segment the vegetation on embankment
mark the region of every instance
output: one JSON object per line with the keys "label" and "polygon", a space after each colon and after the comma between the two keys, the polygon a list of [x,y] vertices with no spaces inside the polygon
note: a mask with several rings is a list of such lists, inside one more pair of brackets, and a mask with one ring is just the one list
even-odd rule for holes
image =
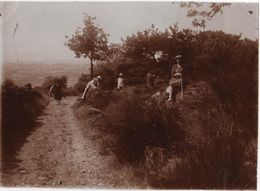
{"label": "vegetation on embankment", "polygon": [[[139,164],[139,171],[145,169],[144,174],[148,183],[156,188],[236,189],[256,189],[257,113],[257,84],[258,42],[247,39],[241,39],[241,36],[210,31],[196,32],[189,30],[179,30],[177,26],[173,26],[162,32],[154,27],[129,36],[119,45],[110,46],[110,54],[105,61],[100,62],[95,68],[95,72],[103,77],[103,89],[90,98],[86,103],[75,106],[75,113],[85,120],[96,112],[84,112],[91,106],[101,110],[91,119],[96,118],[95,125],[102,135],[105,145],[123,164]],[[167,102],[164,93],[169,77],[168,72],[176,54],[181,54],[184,71],[185,87],[183,100],[177,99],[176,103]],[[119,92],[112,90],[115,82],[114,78],[119,72],[123,72],[128,87]],[[157,75],[156,86],[151,91],[144,86],[146,73],[152,71]],[[164,53],[159,61],[155,62],[153,55],[158,49]],[[84,78],[80,77],[78,84],[83,84]],[[162,92],[159,96],[153,95],[158,91]],[[165,163],[160,163],[165,159]]]}
{"label": "vegetation on embankment", "polygon": [[7,80],[2,84],[1,95],[1,101],[2,105],[1,116],[1,136],[2,160],[4,169],[10,167],[5,165],[6,162],[11,162],[12,159],[14,159],[14,155],[19,148],[24,142],[26,138],[33,130],[37,125],[37,117],[44,113],[43,112],[45,107],[48,102],[44,95],[38,91],[34,89],[28,84],[24,87],[19,87],[14,84],[11,80]]}
{"label": "vegetation on embankment", "polygon": [[[48,103],[50,98],[51,93],[49,91],[50,87],[57,82],[61,83],[63,95],[64,96],[78,95],[77,94],[72,87],[67,88],[68,81],[68,77],[64,75],[62,76],[47,76],[43,82],[41,86],[33,88],[30,83],[29,83],[22,87],[16,85],[12,80],[6,79],[3,84],[1,89],[2,97],[2,114],[1,118],[2,152],[3,163],[7,162],[14,158],[16,152],[24,142],[29,134],[30,135],[37,126],[42,125],[37,123],[37,118],[43,114],[44,110]],[[3,165],[4,168],[8,166]]]}

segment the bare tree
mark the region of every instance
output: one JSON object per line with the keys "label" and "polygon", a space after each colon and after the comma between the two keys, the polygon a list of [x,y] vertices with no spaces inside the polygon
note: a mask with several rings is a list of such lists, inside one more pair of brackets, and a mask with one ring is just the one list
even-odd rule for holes
{"label": "bare tree", "polygon": [[192,22],[193,26],[196,27],[200,27],[205,28],[206,26],[207,21],[209,21],[215,16],[220,13],[222,14],[225,7],[230,7],[231,3],[210,3],[192,2],[180,2],[182,3],[177,3],[181,8],[185,8],[189,11],[187,11],[187,16],[190,17],[194,18]]}

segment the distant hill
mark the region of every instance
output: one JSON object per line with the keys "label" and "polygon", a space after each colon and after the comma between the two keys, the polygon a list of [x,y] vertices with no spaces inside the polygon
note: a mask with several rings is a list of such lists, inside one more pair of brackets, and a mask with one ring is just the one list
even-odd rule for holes
{"label": "distant hill", "polygon": [[2,68],[3,74],[3,80],[7,79],[12,79],[17,85],[22,86],[26,84],[27,83],[31,83],[33,87],[37,86],[41,86],[44,80],[47,76],[59,76],[66,75],[68,78],[68,86],[71,86],[75,84],[82,73],[88,73],[89,71],[89,66],[86,64],[11,64],[7,63],[9,64],[3,64]]}

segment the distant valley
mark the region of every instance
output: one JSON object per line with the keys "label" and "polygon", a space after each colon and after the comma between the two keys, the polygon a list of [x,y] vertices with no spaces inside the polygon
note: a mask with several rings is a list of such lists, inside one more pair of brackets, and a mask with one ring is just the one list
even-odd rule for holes
{"label": "distant valley", "polygon": [[3,64],[2,69],[3,76],[3,80],[8,79],[10,79],[14,81],[16,85],[22,86],[26,84],[27,83],[31,83],[33,87],[37,86],[41,86],[43,82],[47,76],[59,76],[66,75],[68,78],[68,86],[72,86],[76,83],[77,83],[79,76],[83,73],[87,73],[89,72],[89,68],[87,64]]}

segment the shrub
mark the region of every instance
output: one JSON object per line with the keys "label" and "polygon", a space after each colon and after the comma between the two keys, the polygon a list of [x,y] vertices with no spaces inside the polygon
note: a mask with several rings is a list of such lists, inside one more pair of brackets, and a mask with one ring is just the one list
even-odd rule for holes
{"label": "shrub", "polygon": [[64,97],[65,96],[78,96],[79,94],[77,90],[73,87],[69,87],[63,90]]}
{"label": "shrub", "polygon": [[247,151],[249,147],[248,142],[244,139],[244,135],[241,126],[230,118],[226,116],[213,127],[204,128],[204,133],[198,145],[194,146],[192,150],[188,151],[176,168],[173,172],[169,172],[167,176],[161,179],[154,179],[150,181],[153,186],[159,188],[183,188],[187,189],[191,188],[200,189],[256,189],[256,150],[252,150],[249,155]]}
{"label": "shrub", "polygon": [[79,100],[75,103],[74,108],[76,109],[81,106],[84,105],[85,105],[96,108],[101,109],[103,109],[107,107],[110,103],[115,101],[116,97],[116,95],[111,91],[99,89],[97,90],[91,90],[87,93],[86,98],[85,100]]}
{"label": "shrub", "polygon": [[[198,104],[198,100],[191,90],[190,94],[191,98],[184,107],[188,108],[185,115],[192,117],[189,122],[198,125],[198,134],[199,144],[191,138],[193,144],[189,152],[179,147],[185,142],[183,133],[178,124],[179,120],[178,110],[162,102],[158,105],[154,103],[150,104],[145,101],[148,93],[143,91],[130,91],[127,87],[117,96],[113,95],[110,102],[102,103],[105,116],[104,128],[114,139],[110,139],[114,153],[121,161],[135,162],[141,160],[145,146],[155,146],[167,148],[174,147],[179,152],[184,152],[181,164],[177,167],[176,171],[164,179],[155,179],[150,182],[157,187],[182,188],[255,188],[256,166],[256,144],[249,150],[249,145],[257,140],[257,91],[258,75],[257,71],[258,53],[258,42],[247,39],[243,39],[238,35],[225,34],[221,31],[212,31],[196,32],[189,30],[183,30],[179,31],[177,26],[168,28],[164,33],[153,27],[127,37],[123,40],[122,51],[117,56],[116,66],[111,61],[99,67],[98,72],[105,76],[106,87],[112,87],[115,72],[123,72],[129,85],[141,86],[145,81],[145,76],[148,71],[155,71],[164,80],[168,80],[168,72],[175,56],[180,53],[183,57],[185,82],[192,83],[196,81],[204,81],[211,85],[214,92],[217,96],[201,104],[220,106],[223,116],[214,120],[207,118],[207,114],[213,107],[207,107],[202,113],[203,107]],[[153,58],[153,53],[159,50],[163,51],[162,57],[157,64]],[[204,130],[203,135],[200,140],[200,129]],[[192,129],[190,133],[186,132],[185,136],[193,133]],[[185,129],[189,129],[189,124],[186,124]],[[208,86],[201,85],[207,90]],[[197,116],[204,116],[193,120]],[[102,97],[101,101],[105,102]],[[96,104],[95,100],[92,104]]]}
{"label": "shrub", "polygon": [[25,87],[19,87],[14,84],[11,80],[6,80],[2,86],[2,118],[1,122],[2,144],[2,151],[3,161],[6,162],[8,155],[14,156],[13,153],[17,150],[19,145],[23,142],[26,137],[32,130],[35,125],[37,117],[42,113],[44,108],[47,103],[43,96],[39,92],[35,90],[30,88],[29,86]]}
{"label": "shrub", "polygon": [[62,87],[63,89],[67,88],[67,80],[68,80],[67,76],[56,77],[52,76],[47,76],[42,85],[43,90],[45,91],[49,91],[49,90],[53,84],[55,84],[56,82],[60,82],[59,83]]}
{"label": "shrub", "polygon": [[74,89],[80,94],[81,94],[83,93],[85,88],[87,84],[91,79],[90,75],[88,74],[81,74],[81,75],[78,80],[78,82],[74,85]]}
{"label": "shrub", "polygon": [[162,112],[157,106],[151,107],[146,104],[137,96],[132,92],[127,91],[125,92],[121,92],[121,94],[117,101],[106,108],[105,115],[104,125],[107,132],[113,135],[115,139],[115,143],[112,149],[114,153],[120,161],[124,161],[128,162],[133,163],[140,161],[143,157],[144,151],[146,146],[157,146],[165,148],[171,148],[173,144],[178,145],[178,143],[182,141],[183,137],[182,131],[179,127],[177,121],[176,112],[173,108],[168,110],[168,115],[162,115]]}
{"label": "shrub", "polygon": [[217,94],[220,101],[225,107],[226,111],[231,114],[241,123],[244,128],[247,128],[248,136],[255,138],[257,131],[257,78],[258,48],[258,42],[245,39],[240,39],[242,36],[226,34],[222,32],[202,32],[197,35],[197,37],[202,43],[198,43],[198,47],[201,47],[199,56],[195,60],[197,66],[194,70],[193,74],[207,80],[212,86]]}
{"label": "shrub", "polygon": [[107,63],[100,63],[95,66],[95,75],[101,75],[102,77],[102,79],[101,84],[103,89],[111,89],[116,87],[116,82],[117,74],[116,70],[112,69],[111,65],[113,64]]}

